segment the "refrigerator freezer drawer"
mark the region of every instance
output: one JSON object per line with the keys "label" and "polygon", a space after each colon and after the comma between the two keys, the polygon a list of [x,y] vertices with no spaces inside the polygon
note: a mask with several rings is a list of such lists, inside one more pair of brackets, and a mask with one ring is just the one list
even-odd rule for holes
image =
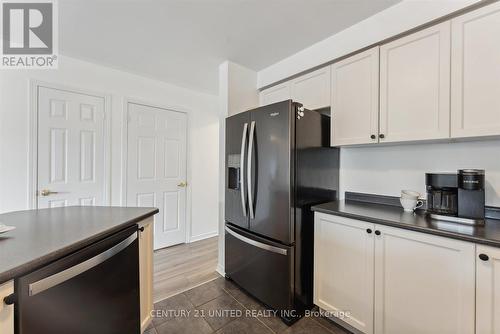
{"label": "refrigerator freezer drawer", "polygon": [[226,275],[245,290],[262,302],[268,306],[276,310],[289,310],[293,308],[293,270],[294,246],[286,246],[272,242],[232,226],[226,224],[225,233],[225,267]]}

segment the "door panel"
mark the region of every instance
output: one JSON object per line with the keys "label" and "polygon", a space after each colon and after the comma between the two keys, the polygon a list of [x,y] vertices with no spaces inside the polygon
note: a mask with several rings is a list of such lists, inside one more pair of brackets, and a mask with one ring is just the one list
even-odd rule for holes
{"label": "door panel", "polygon": [[378,143],[379,113],[379,48],[378,46],[364,52],[357,54],[332,65],[332,115],[331,119],[332,141],[332,146]]}
{"label": "door panel", "polygon": [[426,333],[474,334],[475,312],[475,245],[471,243],[394,228],[376,225],[375,229],[381,232],[375,239],[375,334]]}
{"label": "door panel", "polygon": [[225,148],[226,152],[225,189],[225,220],[233,224],[243,228],[248,229],[248,210],[246,180],[247,155],[246,155],[248,143],[248,132],[250,120],[250,115],[247,111],[230,117],[226,119],[226,144]]}
{"label": "door panel", "polygon": [[292,80],[291,85],[291,97],[293,101],[301,103],[306,108],[312,110],[329,107],[330,105],[330,66],[326,66],[318,70],[311,72]]}
{"label": "door panel", "polygon": [[[500,248],[492,247],[481,245],[477,245],[476,270],[476,334],[500,334]],[[478,258],[483,253],[482,259]],[[486,260],[483,255],[487,256]]]}
{"label": "door panel", "polygon": [[275,103],[284,101],[292,98],[291,95],[291,82],[287,80],[287,82],[271,87],[260,92],[260,97],[259,95],[260,102],[260,106],[263,106]]}
{"label": "door panel", "polygon": [[373,233],[367,233],[367,229],[374,230],[374,225],[361,221],[316,213],[315,218],[315,232],[314,251],[315,255],[314,268],[314,302],[321,308],[331,312],[349,312],[349,316],[340,319],[364,333],[369,334],[373,333],[373,312],[374,292],[373,288],[374,274],[374,240]]}
{"label": "door panel", "polygon": [[185,242],[186,234],[185,220],[186,204],[186,188],[181,184],[186,182],[186,155],[187,125],[186,114],[174,111],[131,103],[128,103],[128,152],[127,175],[127,206],[158,207],[161,212],[155,216],[154,233],[154,247],[157,249]]}
{"label": "door panel", "polygon": [[[104,134],[105,122],[104,98],[44,87],[38,87],[38,208],[58,207],[70,205],[105,205],[105,162],[104,158],[105,146]],[[43,195],[42,190],[51,191],[47,195]]]}
{"label": "door panel", "polygon": [[380,142],[390,142],[449,138],[450,134],[450,52],[451,48],[450,35],[450,22],[448,21],[401,38],[380,47]]}
{"label": "door panel", "polygon": [[253,200],[254,218],[250,217],[250,230],[266,237],[286,243],[292,243],[291,218],[292,205],[291,200],[291,162],[293,158],[291,154],[291,138],[294,134],[289,131],[292,127],[294,114],[291,113],[292,104],[289,100],[267,106],[251,112],[251,122],[255,122],[255,130],[254,137],[249,139],[249,150],[253,139],[253,151],[248,154],[252,163],[251,181],[248,186],[250,192],[251,190],[252,201],[249,198],[249,206]]}
{"label": "door panel", "polygon": [[500,135],[500,45],[499,41],[500,31],[500,4],[498,2],[452,19],[452,74],[451,85],[452,89],[451,108],[451,137],[467,137]]}
{"label": "door panel", "polygon": [[285,310],[290,309],[293,302],[292,286],[293,282],[291,280],[293,267],[292,265],[294,257],[294,248],[271,242],[239,229],[233,228],[226,225],[225,240],[225,271],[227,276],[241,286],[247,291],[265,304],[277,310]]}

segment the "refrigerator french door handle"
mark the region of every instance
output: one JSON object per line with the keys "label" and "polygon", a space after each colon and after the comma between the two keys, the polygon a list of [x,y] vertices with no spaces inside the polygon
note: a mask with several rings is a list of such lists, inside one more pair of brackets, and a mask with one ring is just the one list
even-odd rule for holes
{"label": "refrigerator french door handle", "polygon": [[62,283],[95,267],[121,252],[137,239],[137,233],[135,233],[111,248],[89,259],[74,266],[52,275],[30,284],[29,285],[29,296],[34,296],[42,292]]}
{"label": "refrigerator french door handle", "polygon": [[253,203],[252,177],[252,156],[254,140],[255,125],[255,121],[252,121],[251,124],[250,128],[249,141],[248,151],[247,168],[247,180],[248,186],[247,184],[248,192],[248,199],[250,218],[253,219],[255,218]]}
{"label": "refrigerator french door handle", "polygon": [[226,225],[225,230],[234,237],[246,243],[259,248],[279,254],[283,255],[287,255],[287,250],[260,242],[251,239],[239,234],[228,227]]}
{"label": "refrigerator french door handle", "polygon": [[243,215],[246,217],[247,216],[247,212],[245,196],[245,186],[244,173],[245,151],[246,141],[248,129],[248,123],[245,123],[243,129],[242,139],[241,144],[240,165],[240,190],[242,206]]}

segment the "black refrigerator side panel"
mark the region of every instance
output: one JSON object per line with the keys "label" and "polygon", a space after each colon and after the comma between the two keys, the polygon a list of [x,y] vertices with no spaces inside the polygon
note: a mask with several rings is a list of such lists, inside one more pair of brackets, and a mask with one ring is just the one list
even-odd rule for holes
{"label": "black refrigerator side panel", "polygon": [[[250,112],[244,112],[230,117],[226,119],[225,154],[225,220],[233,224],[243,228],[248,229],[248,210],[246,181],[248,136],[250,128]],[[243,179],[243,184],[239,181]]]}
{"label": "black refrigerator side panel", "polygon": [[250,184],[253,196],[253,208],[256,216],[250,219],[250,230],[255,233],[284,244],[291,244],[293,240],[293,227],[291,184],[291,166],[293,162],[290,148],[292,140],[291,126],[293,117],[291,99],[259,108],[251,111],[251,123],[254,123],[254,136],[248,140],[253,141],[252,158],[252,180]]}
{"label": "black refrigerator side panel", "polygon": [[301,305],[306,309],[313,306],[313,269],[314,217],[311,206],[337,199],[337,195],[339,184],[339,149],[330,147],[330,117],[313,111],[305,110],[295,117],[295,164],[294,169],[295,181],[294,185],[295,203],[295,241],[296,249],[295,272],[295,293],[297,305]]}

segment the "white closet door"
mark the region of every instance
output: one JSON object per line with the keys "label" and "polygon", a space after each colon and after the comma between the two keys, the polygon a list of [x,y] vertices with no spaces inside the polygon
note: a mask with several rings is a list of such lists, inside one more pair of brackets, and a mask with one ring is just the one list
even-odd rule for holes
{"label": "white closet door", "polygon": [[186,155],[187,125],[186,114],[179,112],[132,103],[128,103],[128,145],[127,182],[127,206],[158,207],[160,211],[155,217],[154,230],[154,248],[157,249],[185,242],[186,238]]}
{"label": "white closet door", "polygon": [[381,65],[380,80],[380,142],[391,142],[448,138],[450,133],[450,22],[448,21],[380,46],[380,61]]}
{"label": "white closet door", "polygon": [[364,52],[357,54],[332,65],[332,111],[331,124],[332,134],[331,138],[332,142],[332,146],[336,146],[356,144],[378,143],[379,121],[379,48],[378,46]]}
{"label": "white closet door", "polygon": [[495,3],[458,17],[452,20],[452,67],[451,132],[451,137],[466,137],[500,135],[500,7],[500,3]]}
{"label": "white closet door", "polygon": [[105,205],[105,193],[106,189],[105,178],[105,144],[104,133],[105,127],[104,98],[62,90],[43,87],[38,87],[38,208],[58,207],[72,205]]}

